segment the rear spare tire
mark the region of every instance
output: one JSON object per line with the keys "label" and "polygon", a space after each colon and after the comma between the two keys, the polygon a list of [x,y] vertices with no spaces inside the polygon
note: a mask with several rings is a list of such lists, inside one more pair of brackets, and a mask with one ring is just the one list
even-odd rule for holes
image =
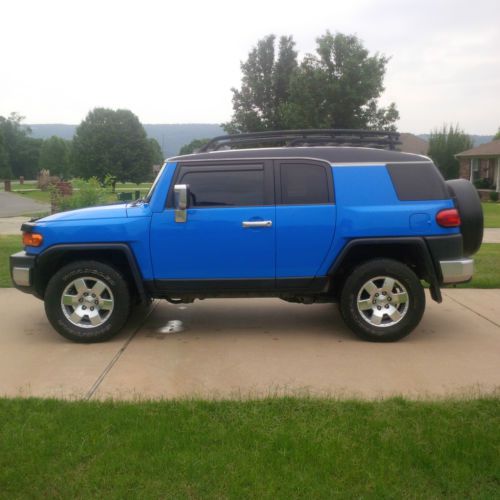
{"label": "rear spare tire", "polygon": [[470,256],[477,252],[481,245],[483,236],[483,226],[484,224],[482,206],[476,189],[471,182],[464,179],[455,179],[446,181],[448,187],[451,195],[454,198],[456,206],[460,214],[461,222],[461,230],[463,241],[463,250],[464,256]]}

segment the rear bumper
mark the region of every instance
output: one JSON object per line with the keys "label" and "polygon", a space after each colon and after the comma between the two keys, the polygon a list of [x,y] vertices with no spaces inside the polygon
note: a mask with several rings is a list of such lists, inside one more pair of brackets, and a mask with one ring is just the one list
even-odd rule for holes
{"label": "rear bumper", "polygon": [[22,251],[10,256],[10,272],[12,281],[15,287],[24,292],[27,293],[35,294],[34,285],[34,272],[36,256],[26,254],[26,252]]}
{"label": "rear bumper", "polygon": [[467,282],[472,278],[474,269],[474,263],[473,259],[467,258],[460,258],[462,259],[450,260],[443,260],[439,262],[443,279],[443,284],[453,284]]}

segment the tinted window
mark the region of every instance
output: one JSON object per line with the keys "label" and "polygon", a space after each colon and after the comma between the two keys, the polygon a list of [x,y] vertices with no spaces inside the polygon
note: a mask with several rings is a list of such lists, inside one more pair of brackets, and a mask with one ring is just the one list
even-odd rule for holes
{"label": "tinted window", "polygon": [[444,180],[434,164],[430,163],[417,163],[391,164],[387,167],[396,190],[399,200],[406,201],[434,200],[445,199],[449,198]]}
{"label": "tinted window", "polygon": [[264,205],[264,169],[211,171],[205,168],[195,172],[191,171],[182,176],[181,183],[189,185],[190,197],[190,206],[197,207],[226,206],[239,206]]}
{"label": "tinted window", "polygon": [[329,196],[328,191],[329,187],[327,175],[325,168],[319,165],[294,163],[292,164],[281,164],[280,171],[281,177],[282,199],[282,204],[325,204],[329,202]]}

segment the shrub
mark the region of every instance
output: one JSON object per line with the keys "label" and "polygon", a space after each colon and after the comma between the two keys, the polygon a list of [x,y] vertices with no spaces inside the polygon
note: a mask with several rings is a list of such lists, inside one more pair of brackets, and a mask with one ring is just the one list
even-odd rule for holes
{"label": "shrub", "polygon": [[97,178],[93,177],[86,181],[82,179],[76,179],[72,182],[74,187],[73,194],[72,196],[62,196],[56,189],[52,189],[52,203],[54,207],[57,207],[57,211],[64,211],[93,206],[102,205],[107,202],[107,194],[106,189],[102,187]]}
{"label": "shrub", "polygon": [[490,201],[494,202],[498,202],[499,198],[499,192],[495,191],[492,191],[489,196],[490,197]]}
{"label": "shrub", "polygon": [[491,189],[492,185],[492,182],[487,178],[481,178],[474,181],[474,186],[478,189]]}

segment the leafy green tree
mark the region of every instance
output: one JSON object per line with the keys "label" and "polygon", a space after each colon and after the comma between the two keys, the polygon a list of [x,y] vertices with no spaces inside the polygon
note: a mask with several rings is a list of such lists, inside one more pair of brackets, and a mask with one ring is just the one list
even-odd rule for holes
{"label": "leafy green tree", "polygon": [[459,177],[459,161],[454,157],[457,153],[473,148],[473,140],[461,129],[458,124],[454,127],[453,125],[448,126],[444,124],[441,129],[434,129],[431,133],[429,139],[429,147],[428,154],[433,160],[440,170],[445,179],[453,179]]}
{"label": "leafy green tree", "polygon": [[152,157],[151,159],[153,165],[158,165],[163,164],[164,160],[164,156],[160,145],[157,140],[153,138],[149,138],[148,140],[150,145]]}
{"label": "leafy green tree", "polygon": [[9,160],[5,146],[2,132],[0,131],[0,180],[8,180],[12,178],[12,173]]}
{"label": "leafy green tree", "polygon": [[61,138],[56,136],[53,136],[43,142],[40,150],[39,165],[39,169],[49,169],[52,175],[56,175],[67,179],[69,175],[69,149],[68,142]]}
{"label": "leafy green tree", "polygon": [[114,110],[102,108],[97,108],[89,112],[87,116],[77,128],[73,141],[72,150],[72,162],[75,175],[88,179],[95,176],[102,183],[107,175],[114,176],[120,182],[133,182],[138,183],[151,178],[153,161],[151,146],[147,138],[146,133],[137,116],[128,110]]}
{"label": "leafy green tree", "polygon": [[494,135],[493,140],[497,140],[500,139],[500,126],[496,134]]}
{"label": "leafy green tree", "polygon": [[291,78],[289,104],[286,111],[286,121],[290,128],[359,128],[395,130],[395,121],[400,117],[394,102],[386,108],[378,107],[378,100],[384,90],[383,82],[388,58],[377,53],[372,56],[356,36],[338,33],[334,35],[328,32],[317,39],[316,53],[307,55]]}
{"label": "leafy green tree", "polygon": [[231,121],[223,126],[227,132],[244,132],[264,130],[299,128],[362,128],[394,130],[399,114],[394,103],[385,108],[378,105],[378,100],[384,90],[383,82],[388,58],[377,53],[372,56],[356,36],[338,33],[334,35],[327,31],[325,35],[318,38],[316,53],[307,54],[299,66],[292,37],[281,37],[278,58],[274,53],[275,37],[271,35],[259,41],[257,45],[250,53],[247,61],[241,65],[243,75],[241,89],[233,89],[233,116]]}
{"label": "leafy green tree", "polygon": [[189,143],[182,146],[179,152],[179,155],[187,155],[195,152],[200,148],[209,142],[210,139],[206,138],[204,139],[195,139]]}
{"label": "leafy green tree", "polygon": [[0,115],[0,130],[3,134],[4,140],[4,144],[9,160],[13,176],[16,177],[23,176],[28,179],[35,179],[38,171],[38,164],[40,148],[43,141],[39,139],[30,138],[31,129],[22,125],[23,117],[17,113],[11,113],[8,119]]}
{"label": "leafy green tree", "polygon": [[231,121],[222,126],[229,133],[279,129],[286,128],[286,124],[283,120],[283,107],[289,99],[290,79],[297,66],[297,53],[294,48],[295,44],[291,36],[282,36],[279,41],[279,48],[277,58],[275,52],[276,37],[273,35],[269,35],[258,42],[249,54],[247,61],[241,63],[242,77],[241,89],[232,88],[234,113]]}

